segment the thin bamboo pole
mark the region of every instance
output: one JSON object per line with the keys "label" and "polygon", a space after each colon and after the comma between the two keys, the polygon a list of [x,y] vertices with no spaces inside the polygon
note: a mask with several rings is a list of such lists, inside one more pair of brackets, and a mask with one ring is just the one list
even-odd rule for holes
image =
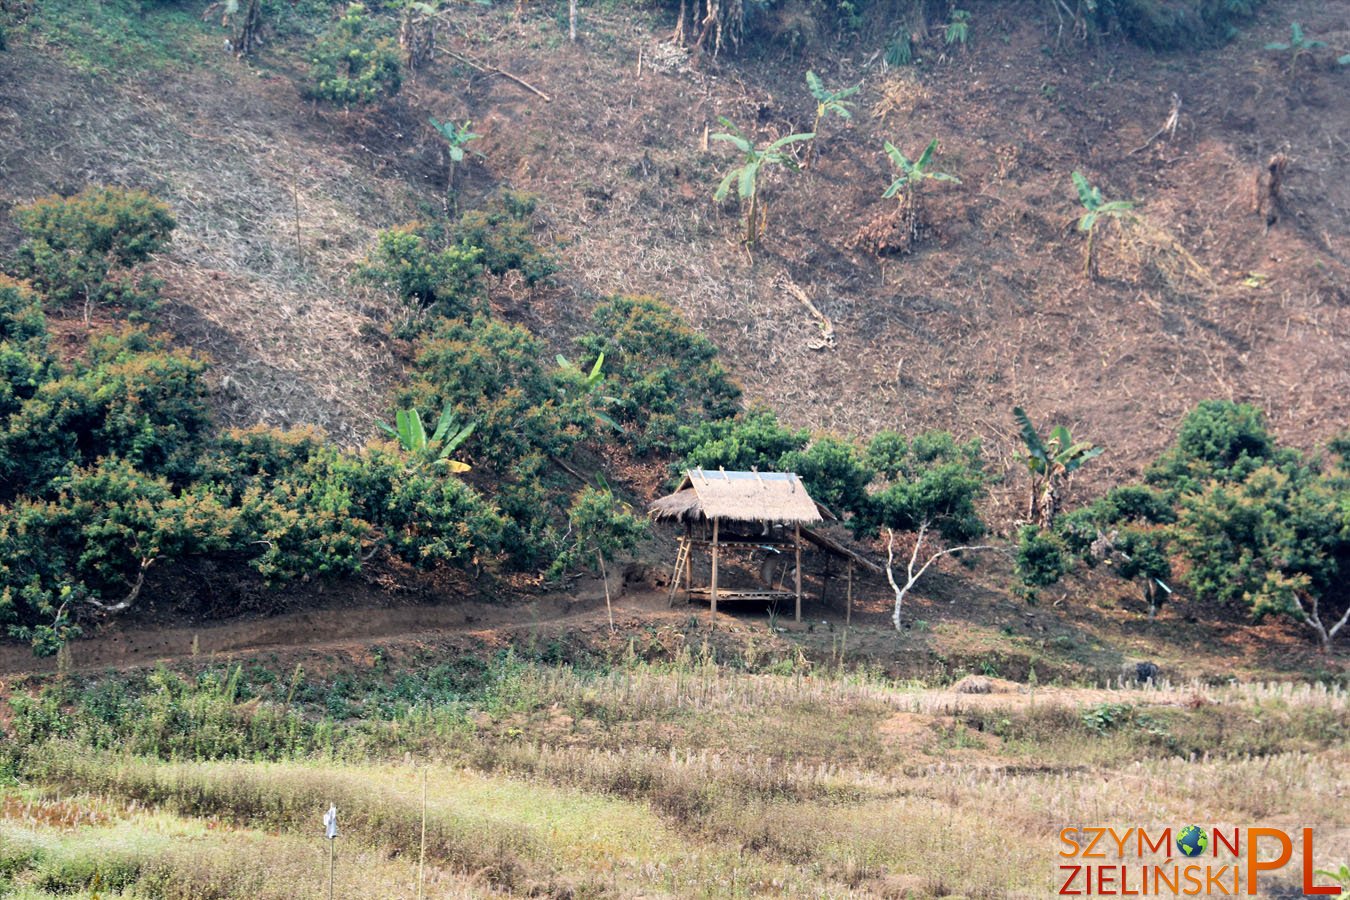
{"label": "thin bamboo pole", "polygon": [[711,557],[711,570],[710,597],[711,612],[716,614],[718,599],[719,531],[719,519],[713,518]]}
{"label": "thin bamboo pole", "polygon": [[852,592],[854,563],[851,558],[848,563],[847,574],[847,589],[846,612],[846,626],[851,625]]}
{"label": "thin bamboo pole", "polygon": [[795,546],[795,560],[796,564],[795,577],[795,621],[801,622],[802,583],[801,572],[801,541],[800,524],[794,524]]}

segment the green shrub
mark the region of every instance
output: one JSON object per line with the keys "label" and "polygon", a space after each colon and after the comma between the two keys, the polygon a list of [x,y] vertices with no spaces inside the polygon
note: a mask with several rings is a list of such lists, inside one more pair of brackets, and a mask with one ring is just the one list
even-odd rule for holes
{"label": "green shrub", "polygon": [[564,550],[556,557],[549,571],[550,577],[556,577],[580,567],[592,568],[599,557],[612,561],[616,554],[633,550],[647,531],[647,519],[633,515],[627,504],[620,503],[608,489],[601,490],[587,486],[576,494],[568,511],[569,537]]}
{"label": "green shrub", "polygon": [[92,187],[71,198],[50,197],[16,208],[13,218],[25,236],[15,260],[16,269],[49,302],[59,307],[82,302],[85,306],[110,305],[140,310],[152,307],[158,295],[159,282],[138,275],[133,268],[164,249],[176,224],[167,206],[145,192],[107,187]]}
{"label": "green shrub", "polygon": [[1279,451],[1267,429],[1264,414],[1254,406],[1227,401],[1207,400],[1200,403],[1183,419],[1176,441],[1146,472],[1147,481],[1170,491],[1174,495],[1196,491],[1209,481],[1238,482],[1266,463],[1284,464],[1292,461],[1289,451]]}
{"label": "green shrub", "polygon": [[883,527],[901,531],[917,531],[925,525],[947,541],[964,542],[981,536],[986,530],[975,504],[984,493],[988,481],[978,438],[960,444],[950,433],[935,431],[920,434],[910,441],[892,432],[880,432],[869,444],[865,457],[868,465],[877,472],[881,480],[863,508],[856,512],[852,525],[859,533],[870,534]]}
{"label": "green shrub", "polygon": [[401,65],[398,51],[392,39],[381,31],[371,19],[363,5],[355,2],[317,43],[311,57],[309,97],[346,106],[370,104],[393,97],[401,88]]}
{"label": "green shrub", "polygon": [[83,608],[135,603],[145,571],[157,561],[223,549],[236,541],[237,518],[208,490],[199,489],[179,493],[164,479],[140,473],[126,460],[107,456],[91,467],[78,469],[53,481],[51,500],[21,499],[10,508],[0,507],[0,622],[8,623],[10,634],[33,642],[38,649],[54,649]]}
{"label": "green shrub", "polygon": [[1036,588],[1053,584],[1073,569],[1073,560],[1067,552],[1064,542],[1053,532],[1043,531],[1035,525],[1027,525],[1019,530],[1015,562],[1015,572],[1028,597],[1034,597]]}
{"label": "green shrub", "polygon": [[784,471],[794,472],[802,478],[811,496],[839,516],[866,510],[869,502],[867,487],[876,474],[860,455],[856,446],[851,441],[829,436],[816,438],[805,450],[788,451],[779,461],[779,467]]}
{"label": "green shrub", "polygon": [[48,347],[46,324],[38,296],[24,284],[0,275],[0,424],[35,394],[40,386],[53,376],[54,359]]}
{"label": "green shrub", "polygon": [[432,238],[419,222],[379,233],[376,245],[363,265],[358,268],[358,278],[391,290],[415,315],[428,312],[447,317],[471,316],[481,306],[481,290],[477,282],[483,254],[477,247],[458,245],[434,248]]}
{"label": "green shrub", "polygon": [[481,462],[498,475],[507,471],[513,463],[537,453],[561,457],[594,426],[587,398],[567,395],[557,373],[545,369],[545,350],[528,330],[480,315],[470,321],[455,319],[443,321],[433,334],[421,342],[415,368],[415,380],[402,396],[399,406],[439,411],[450,405],[459,420],[477,422],[477,430],[462,447],[476,465]]}
{"label": "green shrub", "polygon": [[810,437],[806,430],[795,431],[782,426],[773,411],[766,407],[754,407],[732,418],[703,421],[697,425],[680,426],[678,430],[677,450],[682,454],[679,469],[698,468],[716,470],[721,467],[731,470],[747,471],[754,468],[766,471],[776,470],[785,454],[803,449]]}
{"label": "green shrub", "polygon": [[585,365],[604,354],[605,393],[615,398],[606,411],[624,427],[624,438],[639,455],[671,451],[681,423],[694,419],[726,419],[738,412],[741,393],[717,359],[717,348],[705,337],[688,326],[676,310],[651,297],[620,295],[599,303],[592,315],[592,332],[580,339]]}
{"label": "green shrub", "polygon": [[87,361],[41,383],[0,428],[0,503],[21,494],[46,495],[50,480],[109,455],[122,458],[143,472],[164,476],[181,485],[188,482],[210,425],[203,361],[186,350],[167,350],[163,342],[138,329],[94,338]]}
{"label": "green shrub", "polygon": [[532,224],[537,202],[531,195],[506,190],[490,208],[465,212],[457,221],[453,229],[453,238],[463,249],[479,249],[484,267],[490,273],[500,276],[512,271],[518,271],[530,286],[543,281],[557,271],[557,263],[539,248],[532,235]]}

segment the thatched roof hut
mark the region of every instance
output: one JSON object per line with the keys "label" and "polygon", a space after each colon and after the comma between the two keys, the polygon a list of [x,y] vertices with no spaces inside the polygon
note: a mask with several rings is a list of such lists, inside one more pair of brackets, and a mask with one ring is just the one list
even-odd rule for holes
{"label": "thatched roof hut", "polygon": [[808,525],[835,518],[829,510],[812,500],[800,478],[794,473],[755,472],[693,469],[686,472],[677,491],[652,502],[649,513],[656,520],[692,523],[716,520],[792,525]]}

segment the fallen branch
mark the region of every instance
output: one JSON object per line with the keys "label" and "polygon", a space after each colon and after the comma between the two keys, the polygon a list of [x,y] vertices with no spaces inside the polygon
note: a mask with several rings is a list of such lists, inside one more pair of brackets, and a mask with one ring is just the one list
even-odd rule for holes
{"label": "fallen branch", "polygon": [[130,584],[131,589],[128,595],[116,604],[105,604],[88,597],[83,600],[101,611],[110,613],[121,612],[133,605],[137,598],[143,586],[147,569],[159,558],[153,557],[141,560],[135,583]]}
{"label": "fallen branch", "polygon": [[551,102],[551,97],[516,75],[496,67],[487,67],[465,56],[454,51],[444,50],[446,54],[487,74],[493,74],[502,76],[518,84],[540,97],[546,102]]}
{"label": "fallen branch", "polygon": [[785,290],[801,302],[816,320],[821,332],[821,337],[809,343],[809,348],[815,350],[830,348],[834,348],[835,336],[832,321],[817,308],[803,289],[790,278],[784,275],[778,279],[778,284]]}

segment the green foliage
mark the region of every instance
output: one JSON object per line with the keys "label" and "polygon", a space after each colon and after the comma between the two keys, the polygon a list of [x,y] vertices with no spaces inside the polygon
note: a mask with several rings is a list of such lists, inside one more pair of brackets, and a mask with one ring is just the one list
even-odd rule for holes
{"label": "green foliage", "polygon": [[721,203],[734,189],[746,211],[746,224],[743,241],[748,247],[757,241],[760,229],[759,179],[767,166],[779,165],[795,171],[798,167],[795,158],[785,149],[795,143],[811,140],[815,137],[814,133],[791,134],[773,141],[759,149],[728,119],[719,116],[718,122],[729,131],[712,135],[711,140],[731,143],[742,155],[742,163],[727,172],[714,194],[714,200]]}
{"label": "green foliage", "polygon": [[1303,621],[1318,613],[1312,604],[1340,584],[1345,565],[1350,561],[1350,531],[1346,511],[1346,484],[1336,476],[1321,475],[1308,467],[1278,468],[1266,465],[1255,468],[1239,481],[1214,481],[1194,493],[1183,495],[1177,527],[1178,542],[1189,564],[1186,576],[1189,584],[1199,597],[1244,604],[1257,619],[1272,614],[1284,614]]}
{"label": "green foliage", "polygon": [[[819,135],[821,121],[827,116],[833,114],[847,121],[853,117],[846,99],[857,93],[861,88],[861,84],[832,91],[825,88],[823,83],[814,72],[808,71],[805,77],[808,88],[816,104],[815,120],[811,132]],[[808,149],[808,162],[815,147],[814,141]]]}
{"label": "green foliage", "polygon": [[1251,18],[1261,0],[1069,0],[1060,9],[1072,9],[1076,31],[1085,36],[1101,37],[1118,31],[1135,44],[1157,51],[1170,51],[1208,47],[1225,42],[1237,33],[1237,26]]}
{"label": "green foliage", "polygon": [[453,238],[463,248],[474,248],[480,251],[483,264],[488,272],[500,276],[512,271],[519,272],[529,286],[545,280],[557,270],[557,263],[536,244],[531,232],[536,200],[530,195],[507,191],[488,209],[465,212],[458,220],[453,230]]}
{"label": "green foliage", "polygon": [[375,103],[393,97],[401,87],[401,66],[399,54],[392,39],[384,34],[370,17],[362,4],[352,3],[339,20],[317,43],[311,56],[309,97],[348,107]]}
{"label": "green foliage", "polygon": [[449,459],[449,454],[459,447],[473,432],[476,426],[473,422],[462,426],[456,421],[453,408],[447,406],[442,412],[433,435],[428,438],[419,413],[415,408],[397,410],[395,427],[382,422],[378,424],[381,429],[399,442],[403,450],[412,457],[414,465],[437,465],[445,467],[445,471],[459,473],[469,471],[470,467],[466,464]]}
{"label": "green foliage", "polygon": [[39,386],[53,377],[54,359],[48,347],[47,331],[39,297],[25,284],[0,275],[0,424],[38,391]]}
{"label": "green foliage", "polygon": [[[1312,50],[1327,46],[1325,42],[1306,38],[1301,24],[1296,21],[1291,23],[1290,30],[1290,40],[1286,42],[1271,42],[1266,44],[1265,49],[1269,51],[1283,51],[1289,53],[1290,65],[1290,73],[1293,73],[1300,57],[1310,54]],[[1350,63],[1350,54],[1339,58],[1337,63],[1342,64]]]}
{"label": "green foliage", "polygon": [[1079,201],[1085,211],[1077,221],[1078,230],[1087,235],[1084,253],[1084,273],[1090,279],[1096,276],[1096,238],[1099,224],[1103,217],[1119,222],[1131,219],[1130,212],[1134,206],[1133,201],[1105,201],[1098,187],[1092,186],[1080,172],[1075,170],[1072,174],[1072,180],[1075,186]]}
{"label": "green foliage", "polygon": [[808,441],[808,431],[794,431],[781,425],[775,413],[767,407],[756,406],[729,419],[707,420],[692,426],[679,426],[677,449],[683,457],[678,469],[701,468],[715,471],[720,467],[735,471],[748,471],[754,468],[766,471],[775,470],[786,454],[802,449]]}
{"label": "green foliage", "polygon": [[882,528],[903,531],[933,530],[947,541],[968,541],[984,534],[985,528],[976,506],[988,484],[979,439],[960,443],[948,432],[929,432],[919,435],[911,442],[892,432],[881,432],[868,444],[866,461],[881,477],[866,507],[856,512],[853,527],[861,533],[873,533]]}
{"label": "green foliage", "polygon": [[358,278],[391,291],[417,315],[427,312],[442,316],[462,316],[472,314],[481,306],[481,290],[477,282],[482,265],[483,251],[477,247],[461,243],[437,247],[437,230],[427,228],[419,223],[413,223],[379,233],[377,245],[357,272]]}
{"label": "green foliage", "polygon": [[154,305],[159,284],[137,274],[134,268],[165,248],[175,223],[167,206],[144,192],[93,186],[70,198],[50,197],[16,208],[12,216],[25,237],[14,262],[17,272],[52,305],[65,306],[79,302],[87,308],[96,305],[113,305],[142,310]]}
{"label": "green foliage", "polygon": [[1059,493],[1067,478],[1089,461],[1102,454],[1103,450],[1095,447],[1089,442],[1074,443],[1068,429],[1064,425],[1055,426],[1048,438],[1043,439],[1022,407],[1014,407],[1013,414],[1019,426],[1019,435],[1027,449],[1026,455],[1020,458],[1030,474],[1030,485],[1027,517],[1047,530],[1053,526],[1059,503]]}
{"label": "green foliage", "polygon": [[886,64],[893,67],[911,65],[914,61],[915,57],[911,34],[908,25],[903,25],[896,32],[886,46],[884,58]]}
{"label": "green foliage", "polygon": [[598,556],[610,561],[619,553],[632,551],[647,532],[647,520],[633,514],[627,504],[620,503],[609,489],[598,489],[587,486],[577,493],[568,511],[569,530],[567,542],[550,567],[549,576],[555,578],[580,566],[589,566]]}
{"label": "green foliage", "polygon": [[923,182],[927,180],[960,184],[960,180],[954,176],[944,172],[930,171],[929,167],[938,145],[938,139],[933,139],[926,147],[917,160],[911,161],[897,148],[888,141],[884,143],[884,150],[898,174],[883,194],[883,199],[889,199],[902,192],[906,203],[912,203],[916,192]]}
{"label": "green foliage", "polygon": [[204,379],[205,363],[187,351],[169,351],[161,341],[139,330],[94,339],[88,360],[42,382],[0,428],[0,502],[20,494],[46,495],[51,480],[76,468],[87,467],[103,456],[119,456],[144,472],[164,476],[180,484],[190,476],[210,423]]}
{"label": "green foliage", "polygon": [[0,622],[8,621],[11,635],[34,642],[38,651],[50,651],[69,634],[44,632],[42,627],[63,629],[73,617],[72,603],[111,605],[135,600],[145,570],[158,559],[222,549],[235,539],[236,517],[207,489],[178,493],[167,480],[143,474],[125,460],[106,456],[91,468],[75,470],[53,482],[50,500],[22,498],[9,509],[0,509]]}
{"label": "green foliage", "polygon": [[1014,566],[1019,582],[1031,590],[1026,591],[1029,600],[1035,596],[1035,588],[1053,585],[1073,569],[1073,560],[1062,538],[1053,531],[1045,531],[1035,525],[1025,525],[1019,531]]}
{"label": "green foliage", "polygon": [[622,438],[638,455],[672,452],[680,424],[694,419],[717,420],[733,417],[739,407],[741,393],[717,358],[717,349],[707,338],[690,327],[675,309],[652,297],[619,295],[599,303],[592,314],[592,331],[578,341],[587,358],[605,357],[608,368],[606,391],[614,397],[607,410],[623,428]]}
{"label": "green foliage", "polygon": [[953,9],[944,30],[944,41],[947,46],[957,45],[962,46],[966,45],[969,39],[970,13],[962,9]]}
{"label": "green foliage", "polygon": [[450,121],[442,123],[433,117],[429,117],[428,121],[436,132],[446,141],[448,153],[451,161],[455,163],[462,162],[465,157],[464,148],[471,142],[482,136],[470,131],[472,121],[466,121],[462,126]]}
{"label": "green foliage", "polygon": [[787,451],[781,458],[777,466],[783,471],[794,472],[801,477],[812,497],[840,517],[848,513],[867,509],[869,502],[867,488],[876,474],[861,456],[856,445],[851,441],[831,436],[817,437],[806,449]]}
{"label": "green foliage", "polygon": [[1232,483],[1242,481],[1256,469],[1267,464],[1282,466],[1295,462],[1292,453],[1277,448],[1267,429],[1262,411],[1252,405],[1208,399],[1200,403],[1183,419],[1175,443],[1146,471],[1146,480],[1176,495],[1198,491],[1209,481]]}

